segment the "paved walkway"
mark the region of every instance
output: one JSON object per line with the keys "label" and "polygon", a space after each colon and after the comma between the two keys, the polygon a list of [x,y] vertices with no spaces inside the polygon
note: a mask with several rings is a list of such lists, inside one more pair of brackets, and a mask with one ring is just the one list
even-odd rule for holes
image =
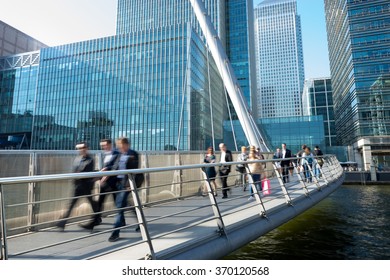
{"label": "paved walkway", "polygon": [[[12,237],[8,241],[9,259],[97,259],[101,258],[124,259],[143,259],[149,252],[147,243],[142,241],[140,232],[135,231],[137,221],[133,211],[129,211],[126,215],[127,228],[121,230],[120,239],[113,243],[108,241],[114,222],[114,216],[103,217],[103,223],[95,228],[93,232],[83,229],[77,224],[68,224],[63,232],[56,228],[52,228],[35,232]],[[145,208],[144,212],[148,223],[148,227],[153,243],[154,250],[157,257],[167,256],[173,252],[187,246],[192,246],[205,239],[218,237],[217,223],[214,217],[209,197],[202,197],[198,196]],[[249,191],[243,191],[242,187],[233,187],[228,199],[221,199],[221,192],[217,198],[218,203],[227,231],[243,224],[248,220],[255,219],[262,219],[260,215],[261,209],[255,200],[248,201]],[[267,211],[276,211],[279,207],[286,207],[286,200],[276,179],[271,179],[271,186],[272,193],[263,199],[264,204]],[[290,196],[294,201],[305,196],[304,192],[299,183],[295,181],[286,185]],[[313,182],[308,188],[310,192],[315,192],[317,188]],[[326,184],[321,180],[321,185]],[[292,180],[298,180],[295,176]]]}

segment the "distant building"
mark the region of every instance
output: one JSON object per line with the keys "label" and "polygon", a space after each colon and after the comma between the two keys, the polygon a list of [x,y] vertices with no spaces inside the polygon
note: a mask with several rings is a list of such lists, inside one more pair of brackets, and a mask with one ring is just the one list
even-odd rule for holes
{"label": "distant building", "polygon": [[390,4],[388,0],[374,0],[370,1],[354,0],[325,0],[325,9],[327,26],[330,66],[332,81],[336,128],[337,134],[343,145],[351,145],[351,158],[359,163],[366,171],[377,165],[390,166],[390,108],[389,104],[390,96]]}
{"label": "distant building", "polygon": [[43,43],[22,32],[0,20],[0,56],[7,56],[15,54],[24,53],[38,50],[47,46]]}
{"label": "distant building", "polygon": [[[291,117],[269,118],[264,118],[257,121],[258,126],[267,142],[269,148],[273,151],[277,148],[281,148],[281,143],[286,143],[290,150],[295,154],[301,149],[301,145],[305,144],[312,148],[313,148],[317,145],[321,147],[325,147],[324,119],[322,115],[316,116],[299,116]],[[239,146],[248,145],[248,142],[243,131],[240,127],[238,121],[233,121],[233,127],[236,138],[236,144],[232,136],[232,128],[230,122],[226,121],[224,124],[224,139],[229,139],[225,141],[230,147]]]}
{"label": "distant building", "polygon": [[337,146],[338,144],[336,133],[334,116],[334,112],[331,79],[329,78],[317,78],[315,79],[311,79],[305,80],[305,83],[302,97],[303,107],[303,115],[307,116],[322,115],[324,120],[325,142],[326,146]]}
{"label": "distant building", "polygon": [[297,13],[297,5],[296,0],[265,0],[258,5],[255,9],[255,40],[257,81],[258,103],[258,117],[263,118],[294,116],[298,116],[302,115],[302,105],[301,98],[304,82],[304,68],[300,17]]}

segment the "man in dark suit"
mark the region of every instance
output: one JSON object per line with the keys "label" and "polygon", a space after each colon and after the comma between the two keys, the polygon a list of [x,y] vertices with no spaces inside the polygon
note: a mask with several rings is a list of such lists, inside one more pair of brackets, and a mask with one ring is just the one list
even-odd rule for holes
{"label": "man in dark suit", "polygon": [[[291,160],[282,160],[281,163],[282,172],[283,180],[284,183],[288,183],[289,181],[289,169],[291,162]],[[292,156],[291,151],[288,149],[287,148],[285,143],[283,143],[282,146],[282,150],[280,154],[282,159],[284,159],[291,158]]]}
{"label": "man in dark suit", "polygon": [[[116,206],[119,210],[116,217],[114,228],[119,228],[126,225],[124,213],[128,204],[128,197],[130,193],[130,187],[127,175],[120,175],[116,177],[118,178],[117,187],[118,191],[122,191],[117,194],[115,202]],[[114,168],[120,170],[135,169],[139,169],[139,160],[138,153],[135,151],[130,149],[130,141],[126,138],[122,137],[117,140],[117,146],[120,152],[119,160]],[[113,242],[117,241],[119,238],[120,229],[115,229],[112,233],[108,240],[108,241]],[[140,187],[143,181],[143,178],[142,174],[136,174],[141,176],[135,176],[135,182],[138,188]],[[138,226],[136,230],[140,230]],[[137,179],[141,177],[142,179]]]}
{"label": "man in dark suit", "polygon": [[[84,178],[82,179],[74,179],[74,186],[75,186],[73,198],[69,207],[65,214],[62,218],[63,220],[57,223],[57,226],[63,230],[71,213],[72,210],[75,206],[80,196],[84,196],[89,195],[87,198],[94,212],[96,212],[97,206],[91,195],[94,184],[94,178]],[[86,172],[90,172],[94,171],[94,162],[93,158],[89,155],[88,151],[88,147],[86,143],[83,142],[76,145],[76,148],[79,152],[79,156],[76,157],[73,163],[73,173]]]}
{"label": "man in dark suit", "polygon": [[[120,154],[117,150],[113,149],[112,142],[110,139],[104,139],[99,142],[101,147],[104,152],[103,163],[103,168],[99,171],[106,171],[115,170],[114,167],[118,159]],[[100,192],[99,199],[97,203],[97,212],[101,212],[103,210],[103,204],[106,197],[108,193],[117,191],[117,176],[106,176],[100,179]],[[79,225],[83,228],[93,230],[94,226],[101,224],[101,213],[95,215],[94,219],[91,223],[84,225]],[[116,198],[116,193],[113,193],[114,202]]]}
{"label": "man in dark suit", "polygon": [[[229,165],[222,165],[219,169],[219,174],[222,184],[222,195],[223,193],[222,199],[226,199],[228,197],[227,194],[228,188],[227,184],[228,174],[229,174],[231,170],[231,166]],[[220,161],[222,163],[228,162],[232,162],[233,160],[231,151],[229,151],[224,143],[220,143],[219,146],[221,152]]]}

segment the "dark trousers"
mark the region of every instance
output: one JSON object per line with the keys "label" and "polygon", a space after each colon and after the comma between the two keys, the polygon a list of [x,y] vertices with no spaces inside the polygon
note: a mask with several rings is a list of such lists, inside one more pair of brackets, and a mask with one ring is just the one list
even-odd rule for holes
{"label": "dark trousers", "polygon": [[[74,197],[71,201],[71,203],[67,211],[63,217],[61,218],[66,219],[70,216],[70,215],[77,202],[80,198],[80,196],[91,195],[93,186],[77,185],[75,188]],[[93,200],[91,196],[89,196],[85,198],[87,198],[94,212],[97,212],[97,203]],[[65,220],[60,223],[66,224],[66,220]]]}
{"label": "dark trousers", "polygon": [[[117,190],[117,185],[116,187],[117,181],[115,180],[109,179],[100,185],[100,193],[99,198],[97,204],[97,211],[95,212],[101,212],[103,209],[103,204],[105,200],[106,196],[110,194],[110,192],[113,192]],[[101,217],[101,213],[99,213],[95,215],[95,221],[99,220]],[[114,202],[116,201],[116,193],[112,193]]]}
{"label": "dark trousers", "polygon": [[229,171],[219,171],[219,175],[222,183],[222,191],[223,197],[227,197],[227,192],[229,188],[228,187],[227,182]]}
{"label": "dark trousers", "polygon": [[284,183],[288,183],[289,181],[289,165],[281,165],[282,169],[282,175],[283,181]]}
{"label": "dark trousers", "polygon": [[[128,197],[130,193],[130,191],[126,189],[125,185],[120,183],[117,186],[118,191],[123,191],[119,193],[118,193],[116,197],[115,203],[117,208],[119,209],[115,219],[114,228],[118,228],[126,225],[124,213],[126,209],[120,209],[127,207],[128,203]],[[120,229],[119,229],[112,231],[112,236],[119,236]]]}

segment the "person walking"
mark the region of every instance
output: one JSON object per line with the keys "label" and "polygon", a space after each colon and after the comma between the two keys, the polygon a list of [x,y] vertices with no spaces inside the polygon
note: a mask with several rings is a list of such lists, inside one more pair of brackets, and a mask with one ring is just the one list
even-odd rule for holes
{"label": "person walking", "polygon": [[[244,186],[243,187],[243,191],[246,191],[246,185],[247,187],[246,178],[246,174],[245,163],[239,163],[241,164],[237,164],[236,169],[237,173],[238,171],[240,175],[240,185]],[[243,162],[247,161],[248,157],[247,151],[247,147],[246,146],[242,146],[241,149],[241,153],[238,155],[237,160],[239,162]]]}
{"label": "person walking", "polygon": [[[215,181],[216,177],[216,171],[214,166],[210,166],[212,167],[206,167],[205,172],[210,181],[210,184],[213,192],[216,197],[217,195],[217,186]],[[214,153],[214,151],[212,147],[210,147],[207,149],[207,153],[204,158],[204,163],[215,163],[216,161],[216,157]]]}
{"label": "person walking", "polygon": [[315,146],[315,149],[313,153],[316,158],[316,163],[314,168],[315,172],[315,176],[317,177],[318,180],[321,176],[321,169],[324,163],[323,156],[324,155],[319,146]]}
{"label": "person walking", "polygon": [[303,154],[302,155],[302,163],[304,170],[305,174],[306,182],[312,182],[312,178],[311,174],[310,169],[312,169],[314,164],[315,164],[314,156],[311,152],[311,150],[310,148],[306,146],[306,147]]}
{"label": "person walking", "polygon": [[[115,219],[114,228],[122,227],[126,225],[124,213],[128,204],[128,197],[130,193],[130,187],[127,175],[117,175],[117,191],[122,191],[117,194],[115,202],[118,212]],[[139,168],[139,160],[138,153],[130,148],[130,143],[128,139],[124,137],[122,137],[117,140],[117,146],[120,152],[119,158],[116,165],[114,168],[118,170],[136,169]],[[108,241],[113,242],[117,241],[119,239],[120,229],[115,229],[112,233],[108,240]],[[137,175],[135,179],[138,188],[142,184],[141,180],[137,180]],[[136,227],[136,231],[138,231],[140,227]]]}
{"label": "person walking", "polygon": [[[228,189],[227,182],[228,176],[231,170],[231,166],[229,165],[221,165],[219,169],[219,174],[222,184],[222,195],[223,193],[222,199],[224,199],[228,198],[227,193]],[[232,162],[232,155],[231,151],[227,149],[226,145],[223,143],[219,143],[219,148],[221,152],[220,161],[221,163]]]}
{"label": "person walking", "polygon": [[[263,165],[262,163],[257,162],[255,163],[248,163],[248,167],[251,173],[254,185],[256,186],[256,189],[261,191],[261,174],[264,172]],[[256,153],[252,152],[249,153],[248,161],[259,160],[261,159]],[[247,199],[250,200],[254,200],[252,187],[250,188],[250,192],[251,196]]]}
{"label": "person walking", "polygon": [[[56,226],[64,230],[65,226],[70,215],[77,202],[81,196],[85,196],[89,202],[93,211],[93,212],[97,212],[97,207],[96,203],[92,198],[92,191],[94,184],[94,178],[85,178],[81,179],[74,179],[73,183],[75,188],[74,189],[74,194],[69,207],[66,212]],[[89,155],[88,150],[88,146],[86,142],[82,142],[78,144],[77,143],[76,148],[79,152],[79,154],[74,160],[72,169],[74,173],[93,172],[94,170],[94,162],[93,158]]]}
{"label": "person walking", "polygon": [[299,151],[298,152],[296,156],[298,158],[297,161],[297,165],[298,171],[301,175],[302,173],[304,178],[305,178],[305,182],[307,178],[306,176],[306,172],[304,168],[302,157],[302,156],[304,153],[307,146],[308,145],[304,144],[301,146],[301,150]]}
{"label": "person walking", "polygon": [[[107,195],[108,194],[117,190],[117,176],[104,176],[99,180],[100,186],[100,193],[99,198],[97,204],[97,213],[94,218],[94,219],[91,223],[84,225],[80,226],[86,229],[93,230],[93,228],[101,223],[101,212],[103,208],[103,204]],[[108,171],[115,170],[114,167],[117,162],[120,154],[117,150],[113,149],[112,141],[109,139],[102,139],[100,142],[100,148],[104,151],[103,160],[103,168],[99,171]],[[116,193],[112,193],[115,202],[116,197]]]}
{"label": "person walking", "polygon": [[[291,151],[287,148],[287,147],[285,143],[282,144],[281,159],[282,159],[281,164],[283,180],[284,183],[288,183],[289,181],[289,169],[291,162],[291,160],[287,159],[292,157]],[[286,160],[283,160],[284,159]]]}

